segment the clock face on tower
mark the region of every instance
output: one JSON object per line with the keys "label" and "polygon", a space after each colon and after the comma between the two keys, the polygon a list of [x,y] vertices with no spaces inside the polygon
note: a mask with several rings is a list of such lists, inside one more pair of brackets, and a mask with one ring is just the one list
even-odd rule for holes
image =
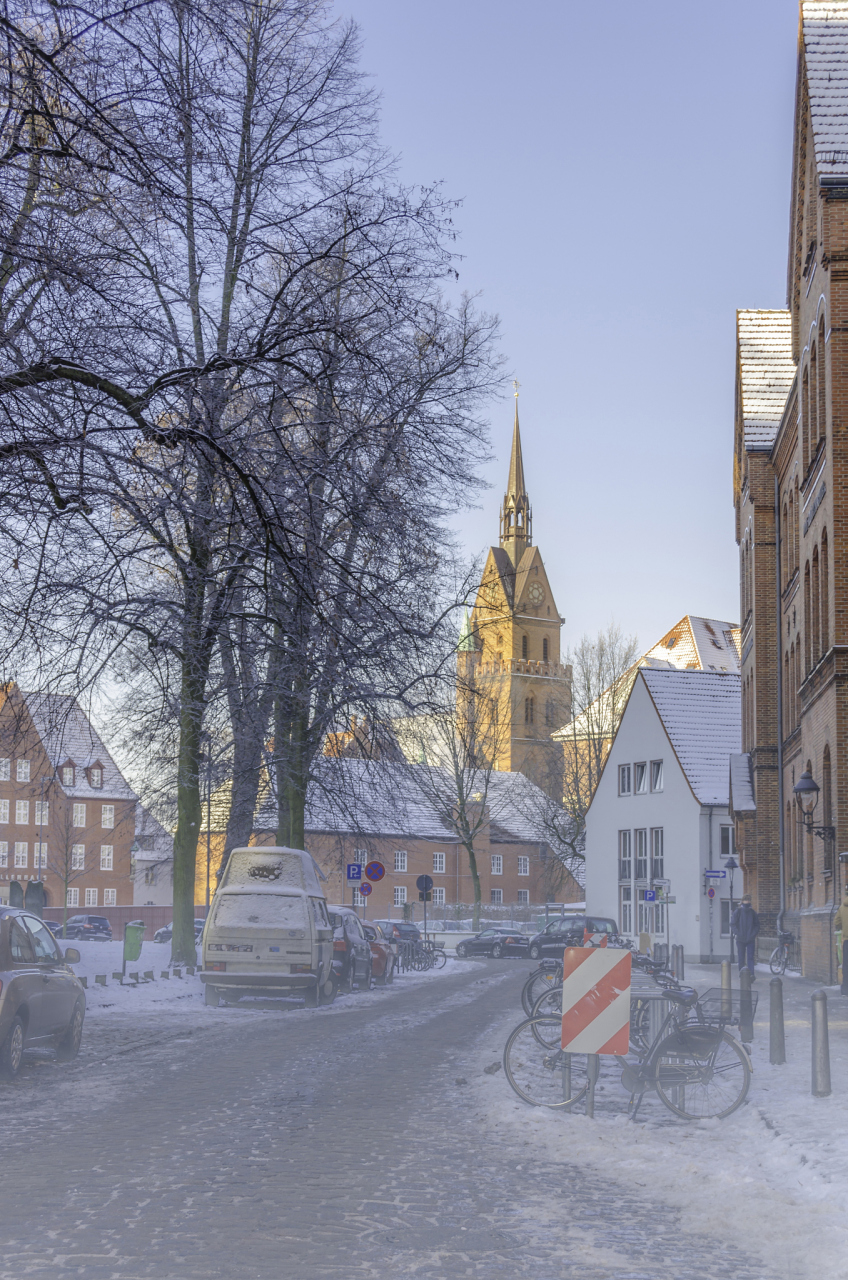
{"label": "clock face on tower", "polygon": [[545,601],[545,590],[539,582],[535,581],[528,587],[528,598],[533,606],[538,607]]}

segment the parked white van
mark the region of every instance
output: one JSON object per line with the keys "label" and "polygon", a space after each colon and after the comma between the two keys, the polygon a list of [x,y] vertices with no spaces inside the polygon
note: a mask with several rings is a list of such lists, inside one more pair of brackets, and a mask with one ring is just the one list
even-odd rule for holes
{"label": "parked white van", "polygon": [[337,988],[332,968],[333,931],[313,858],[304,851],[278,847],[259,846],[233,850],[213,899],[203,935],[201,980],[205,985],[205,1002],[216,1007],[222,998],[232,1003],[244,995],[278,995],[303,994],[308,1004],[331,1003]]}

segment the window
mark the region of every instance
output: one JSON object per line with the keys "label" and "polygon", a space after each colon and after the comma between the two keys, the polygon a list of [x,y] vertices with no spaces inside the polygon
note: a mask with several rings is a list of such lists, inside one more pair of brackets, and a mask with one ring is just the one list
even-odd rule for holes
{"label": "window", "polygon": [[725,825],[720,827],[720,852],[722,859],[726,859],[733,855],[735,850],[734,827]]}
{"label": "window", "polygon": [[407,872],[407,851],[395,851],[394,856],[394,872],[404,873]]}
{"label": "window", "polygon": [[14,862],[15,868],[26,868],[28,864],[28,844],[25,842],[15,842]]}
{"label": "window", "polygon": [[637,896],[637,918],[638,932],[653,933],[653,903],[644,901],[644,890],[639,890]]}
{"label": "window", "polygon": [[100,850],[100,870],[113,870],[113,846],[109,845],[101,845]]}
{"label": "window", "polygon": [[543,643],[542,647],[543,651],[543,662],[547,663],[549,655],[549,643],[547,638],[543,638]]}
{"label": "window", "polygon": [[526,660],[528,656],[528,639],[526,635],[522,635],[522,659]]}
{"label": "window", "polygon": [[145,870],[144,877],[144,884],[147,886],[153,886],[156,882],[156,868],[149,868]]}
{"label": "window", "polygon": [[618,832],[619,846],[619,880],[629,882],[632,878],[632,855],[631,832],[628,830],[623,830]]}
{"label": "window", "polygon": [[4,841],[5,842],[0,842],[0,867],[8,867],[8,843]]}
{"label": "window", "polygon": [[71,870],[76,871],[80,871],[84,870],[85,864],[85,848],[84,844],[73,844],[71,850]]}
{"label": "window", "polygon": [[632,916],[632,886],[623,884],[620,888],[620,911],[619,916],[620,930],[622,934],[631,934],[633,921]]}
{"label": "window", "polygon": [[62,958],[52,934],[42,921],[32,916],[26,916],[24,919],[32,940],[36,960],[54,962]]}
{"label": "window", "polygon": [[404,905],[407,900],[407,891],[406,886],[394,886],[394,906],[396,907]]}
{"label": "window", "polygon": [[664,878],[664,853],[663,828],[651,829],[651,878],[655,880]]}
{"label": "window", "polygon": [[[517,871],[519,876],[529,876],[530,872],[530,860],[529,856],[519,855],[517,861]],[[528,891],[519,891],[523,893]]]}
{"label": "window", "polygon": [[658,902],[654,904],[654,932],[657,934],[664,934],[666,930],[665,919],[665,912],[666,908],[664,903]]}
{"label": "window", "polygon": [[49,801],[37,801],[34,803],[35,815],[35,822],[37,826],[49,825]]}
{"label": "window", "polygon": [[650,768],[651,772],[651,792],[659,792],[663,790],[663,760],[657,760],[651,762]]}
{"label": "window", "polygon": [[8,824],[9,820],[9,800],[0,800],[0,823]]}
{"label": "window", "polygon": [[18,920],[13,919],[10,926],[10,949],[13,960],[31,962],[35,959],[29,934]]}
{"label": "window", "polygon": [[74,767],[70,765],[65,765],[61,771],[61,779],[63,786],[73,786],[75,781],[75,772]]}
{"label": "window", "polygon": [[92,906],[97,906],[98,893],[96,888],[85,888],[85,906],[89,907]]}
{"label": "window", "polygon": [[646,881],[648,876],[647,837],[647,830],[641,829],[635,831],[635,859],[636,863],[635,872],[635,877],[637,881]]}
{"label": "window", "polygon": [[[363,849],[355,849],[353,856],[353,863],[362,866],[366,865],[368,861],[368,851]],[[103,806],[104,814],[104,820],[102,825],[106,827],[105,815],[107,808],[114,808],[111,806]],[[113,822],[107,825],[112,826]]]}
{"label": "window", "polygon": [[445,852],[433,852],[433,874],[445,874]]}
{"label": "window", "polygon": [[501,889],[490,889],[490,901],[491,905],[502,905],[503,899],[503,894]]}
{"label": "window", "polygon": [[29,801],[21,800],[17,800],[15,806],[15,820],[16,824],[27,824],[29,821]]}
{"label": "window", "polygon": [[534,698],[530,697],[525,699],[525,724],[532,725],[534,722]]}
{"label": "window", "polygon": [[46,869],[47,865],[47,856],[48,848],[46,843],[36,842],[34,845],[34,866],[36,870],[41,869]]}
{"label": "window", "polygon": [[105,889],[104,891],[103,906],[112,906],[116,905],[117,891],[114,889]]}
{"label": "window", "polygon": [[0,758],[0,780],[10,780],[10,768],[11,762],[9,758]]}
{"label": "window", "polygon": [[637,794],[645,794],[647,791],[647,766],[645,762],[634,764],[634,792]]}
{"label": "window", "polygon": [[16,763],[16,777],[18,782],[30,782],[30,760],[18,759]]}
{"label": "window", "polygon": [[619,796],[629,796],[631,793],[631,765],[619,765]]}
{"label": "window", "polygon": [[86,804],[75,803],[73,806],[73,827],[86,827]]}
{"label": "window", "polygon": [[547,699],[545,705],[545,724],[549,726],[555,725],[556,721],[556,705],[554,701],[550,699]]}
{"label": "window", "polygon": [[79,907],[79,888],[68,888],[66,894],[66,905],[70,907]]}
{"label": "window", "polygon": [[355,886],[354,885],[352,895],[352,905],[355,907],[363,906],[367,899],[361,894],[360,889]]}
{"label": "window", "polygon": [[722,937],[730,937],[730,903],[728,899],[720,899],[721,914],[720,933]]}
{"label": "window", "polygon": [[[107,829],[114,828],[114,821],[115,809],[114,805],[102,805],[102,811],[101,824],[102,828]],[[365,851],[357,851],[357,854],[361,854],[364,856]]]}
{"label": "window", "polygon": [[433,905],[445,905],[445,889],[442,887],[435,887],[432,892],[432,897]]}
{"label": "window", "polygon": [[519,889],[517,892],[517,901],[518,905],[529,905],[530,899],[529,890],[523,889]]}
{"label": "window", "polygon": [[501,855],[491,855],[491,875],[501,875],[503,872],[503,859]]}
{"label": "window", "polygon": [[99,789],[102,787],[102,768],[95,766],[90,769],[90,781],[92,788]]}

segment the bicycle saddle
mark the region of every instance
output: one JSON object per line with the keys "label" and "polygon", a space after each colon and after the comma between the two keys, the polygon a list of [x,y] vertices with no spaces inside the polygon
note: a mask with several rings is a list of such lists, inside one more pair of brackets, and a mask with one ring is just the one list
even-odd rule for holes
{"label": "bicycle saddle", "polygon": [[698,1001],[698,994],[696,990],[689,988],[683,988],[679,990],[664,990],[664,998],[671,1000],[690,1009]]}

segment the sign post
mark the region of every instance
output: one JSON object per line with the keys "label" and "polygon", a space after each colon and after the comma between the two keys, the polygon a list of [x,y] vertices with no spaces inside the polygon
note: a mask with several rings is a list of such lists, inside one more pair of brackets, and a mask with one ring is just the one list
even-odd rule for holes
{"label": "sign post", "polygon": [[353,891],[360,886],[362,879],[362,866],[358,863],[346,864],[346,876],[348,884],[351,885],[352,893],[352,905],[355,905],[353,895]]}
{"label": "sign post", "polygon": [[569,947],[564,952],[563,970],[561,1047],[564,1052],[589,1055],[587,1115],[593,1117],[595,1084],[599,1074],[601,1054],[625,1056],[629,1049],[631,966],[631,954],[629,950],[605,947]]}
{"label": "sign post", "polygon": [[416,881],[416,885],[419,891],[419,895],[424,904],[424,934],[426,940],[427,930],[427,902],[431,897],[431,893],[434,883],[432,877],[426,874],[421,874]]}

